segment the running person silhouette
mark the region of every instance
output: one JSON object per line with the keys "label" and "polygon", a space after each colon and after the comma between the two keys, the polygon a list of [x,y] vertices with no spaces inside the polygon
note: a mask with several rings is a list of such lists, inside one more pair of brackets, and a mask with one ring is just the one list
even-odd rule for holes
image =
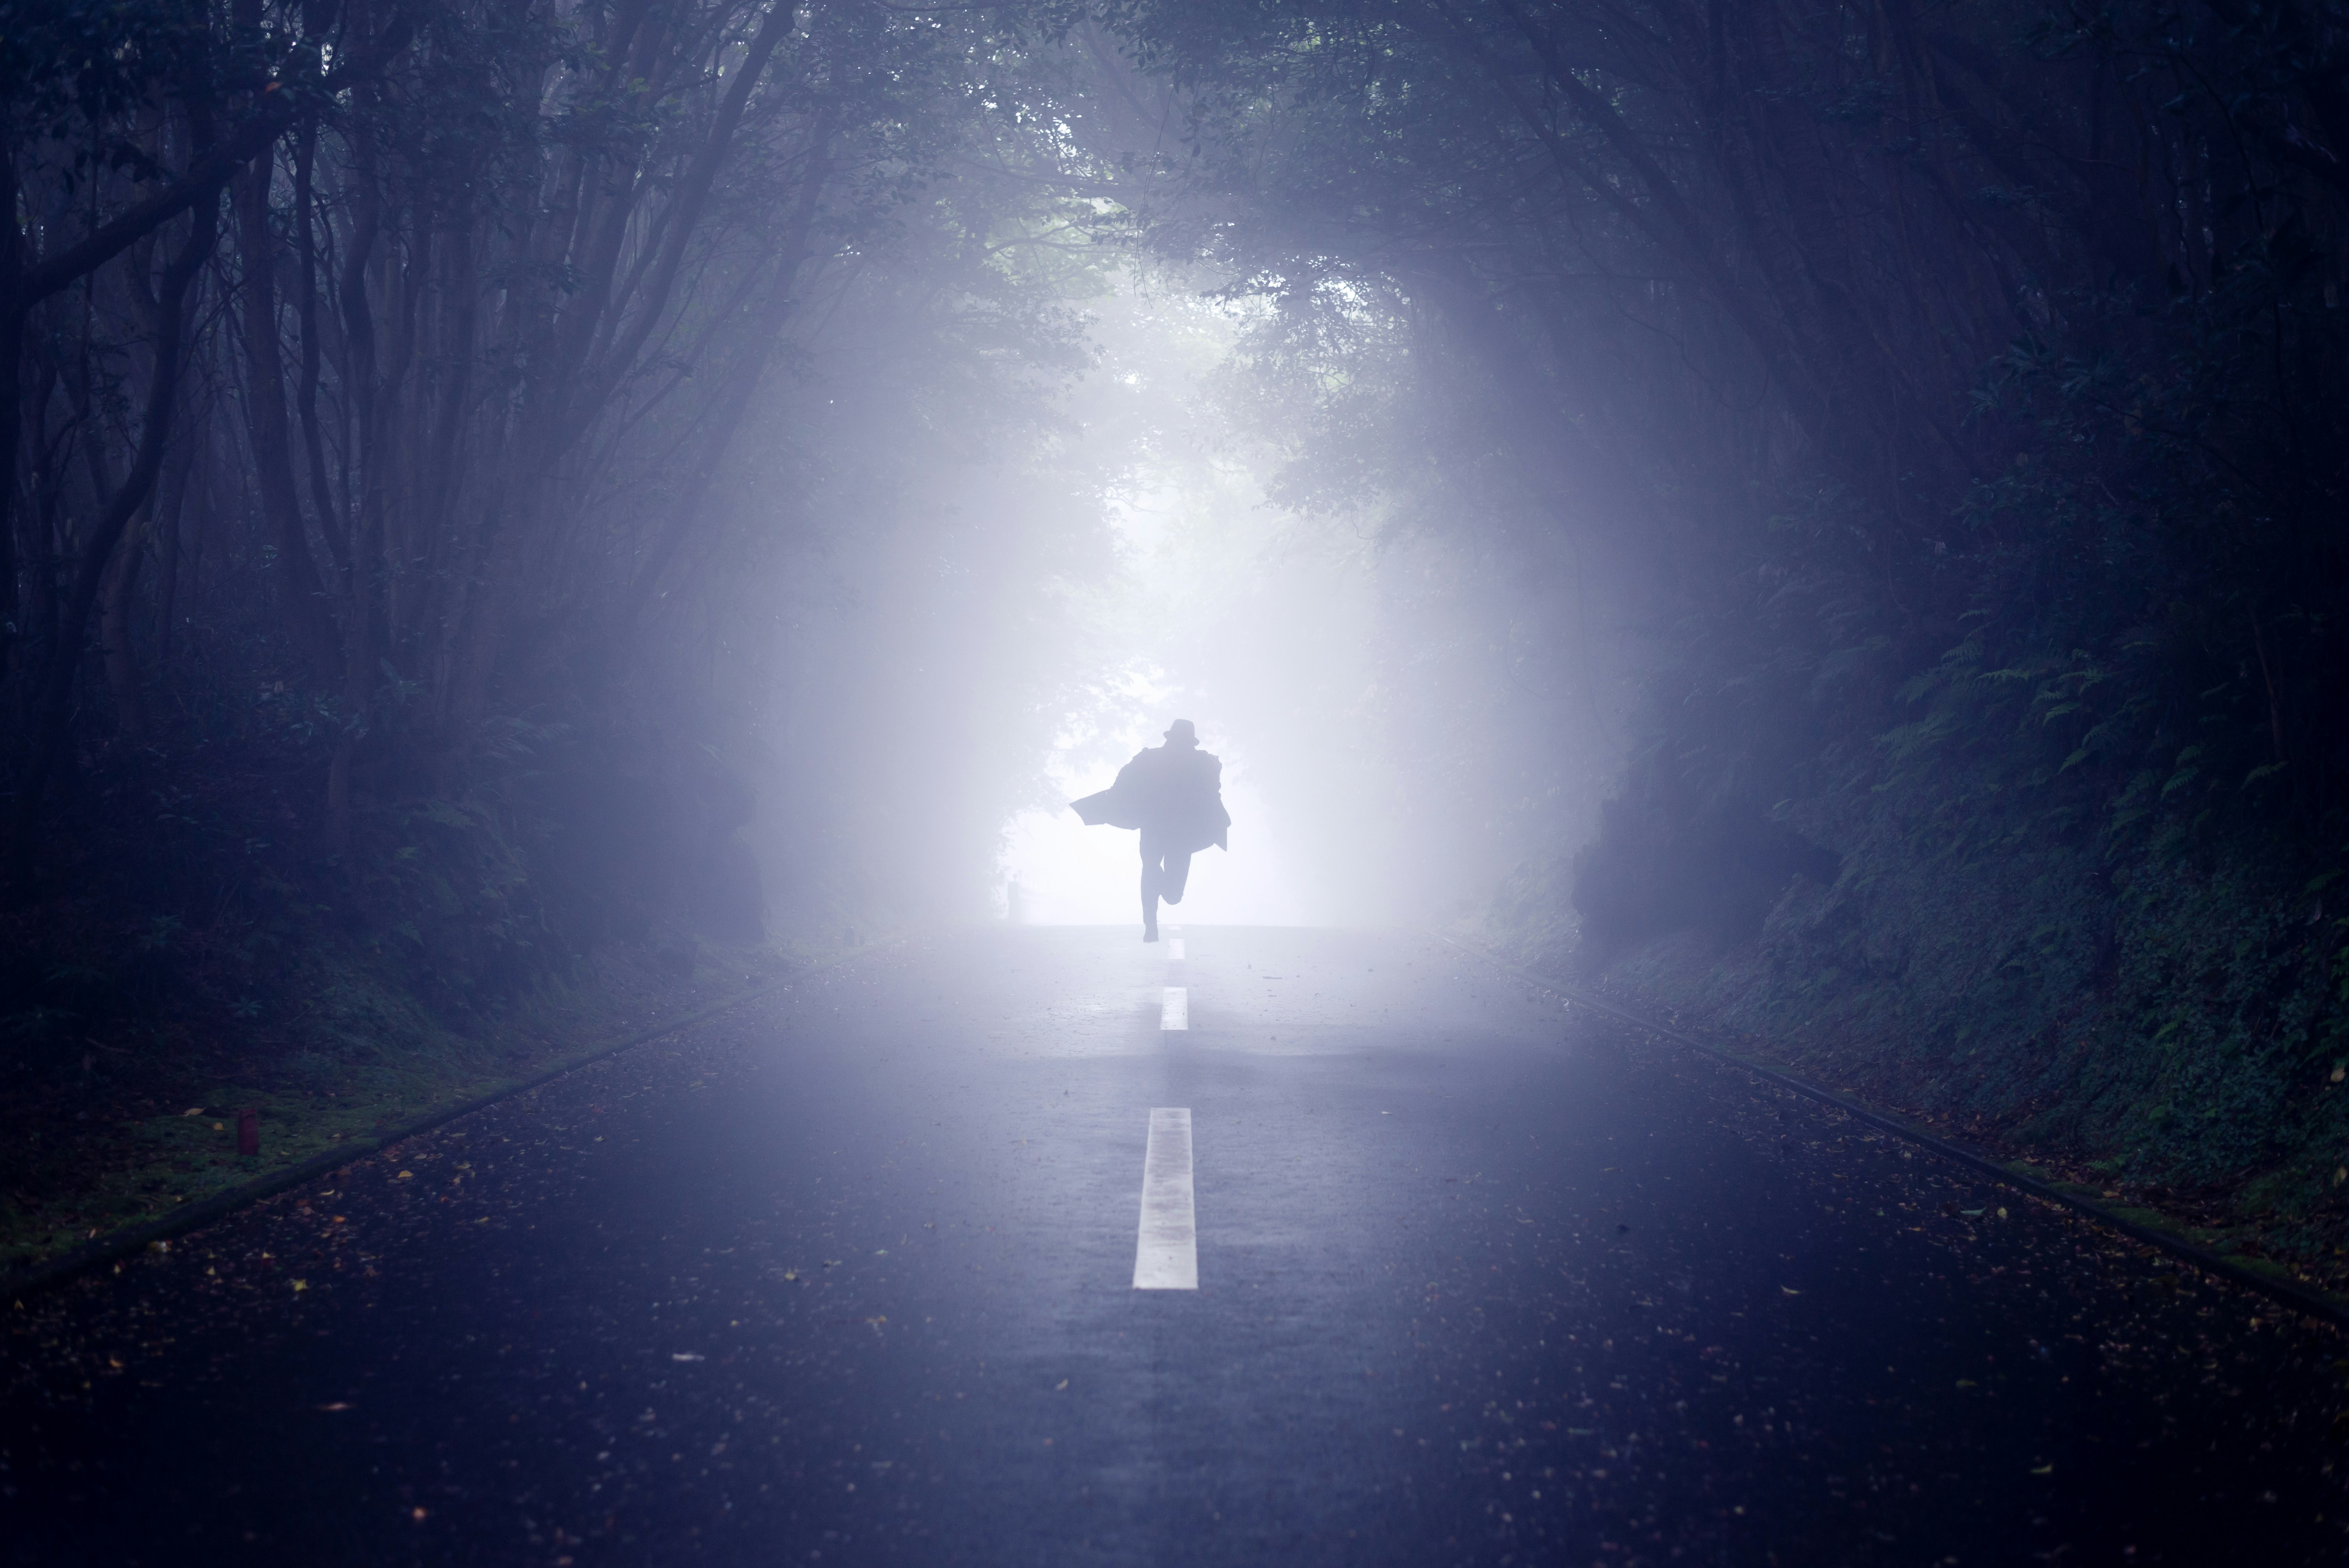
{"label": "running person silhouette", "polygon": [[1169,905],[1179,903],[1185,889],[1192,854],[1210,845],[1226,849],[1230,820],[1220,798],[1220,760],[1199,748],[1193,721],[1178,718],[1164,732],[1165,745],[1142,750],[1121,770],[1111,789],[1071,803],[1085,823],[1139,830],[1142,861],[1141,892],[1144,942],[1158,941],[1157,911],[1161,898]]}

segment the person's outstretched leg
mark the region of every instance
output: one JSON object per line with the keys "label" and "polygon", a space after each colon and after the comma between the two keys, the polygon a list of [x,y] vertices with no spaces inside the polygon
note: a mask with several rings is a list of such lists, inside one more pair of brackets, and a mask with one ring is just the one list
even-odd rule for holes
{"label": "person's outstretched leg", "polygon": [[1159,894],[1160,856],[1156,846],[1146,834],[1143,840],[1140,891],[1143,922],[1143,941],[1153,944],[1158,940],[1156,919]]}

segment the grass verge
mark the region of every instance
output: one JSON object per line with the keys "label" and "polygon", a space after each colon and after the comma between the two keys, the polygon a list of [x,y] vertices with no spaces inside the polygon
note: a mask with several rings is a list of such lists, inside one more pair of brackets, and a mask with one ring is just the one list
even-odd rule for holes
{"label": "grass verge", "polygon": [[[61,1123],[50,1130],[38,1188],[11,1190],[0,1202],[0,1289],[19,1294],[195,1227],[233,1208],[574,1068],[786,985],[837,954],[702,945],[700,962],[680,966],[674,949],[613,954],[598,965],[593,980],[575,985],[548,985],[468,1035],[443,1028],[406,1031],[393,1047],[369,1050],[362,1060],[336,1057],[324,1072],[316,1061],[267,1056],[206,1063],[229,1070],[143,1084],[136,1097],[109,1096],[109,1115],[46,1107]],[[256,1111],[261,1150],[245,1156],[237,1150],[237,1112]]]}
{"label": "grass verge", "polygon": [[1438,933],[1438,938],[1568,1002],[1589,1007],[1676,1044],[1717,1057],[1975,1168],[1992,1178],[2066,1205],[2211,1273],[2256,1289],[2297,1311],[2349,1328],[2349,1295],[2330,1287],[2327,1281],[2259,1253],[2256,1223],[2202,1223],[2203,1216],[2177,1213],[2121,1201],[2123,1193],[2079,1180],[2089,1172],[2020,1157],[2013,1150],[1982,1146],[1925,1117],[1878,1107],[1852,1093],[1811,1083],[1767,1059],[1749,1041],[1699,1025],[1710,1037],[1701,1037],[1674,1012],[1671,1025],[1659,1023],[1637,1006],[1643,998],[1604,999],[1588,990],[1513,964],[1477,943]]}

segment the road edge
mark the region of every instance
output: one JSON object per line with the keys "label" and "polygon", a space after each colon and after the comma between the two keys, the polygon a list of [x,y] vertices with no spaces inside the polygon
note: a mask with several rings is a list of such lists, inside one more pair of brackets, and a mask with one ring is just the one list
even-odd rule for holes
{"label": "road edge", "polygon": [[1856,1099],[1756,1062],[1598,998],[1580,989],[1514,964],[1480,944],[1435,931],[1436,939],[1575,1005],[1583,1006],[1770,1081],[1795,1093],[1840,1109],[1869,1124],[1969,1167],[1995,1181],[2072,1210],[2132,1239],[2158,1248],[2209,1274],[2258,1292],[2295,1311],[2343,1329],[2349,1329],[2349,1304],[2314,1288],[2269,1275],[2168,1231],[2128,1219],[2098,1203],[2011,1167],[1990,1155]]}
{"label": "road edge", "polygon": [[[23,1297],[55,1286],[103,1264],[131,1255],[153,1244],[212,1223],[246,1206],[372,1155],[406,1140],[502,1102],[636,1047],[657,1039],[811,977],[813,968],[761,985],[652,1026],[568,1057],[489,1092],[435,1109],[380,1133],[360,1138],[189,1203],[156,1218],[115,1230],[29,1268],[0,1276],[0,1292],[21,1307]],[[868,945],[866,953],[896,946],[901,937]],[[854,959],[834,961],[835,969]]]}

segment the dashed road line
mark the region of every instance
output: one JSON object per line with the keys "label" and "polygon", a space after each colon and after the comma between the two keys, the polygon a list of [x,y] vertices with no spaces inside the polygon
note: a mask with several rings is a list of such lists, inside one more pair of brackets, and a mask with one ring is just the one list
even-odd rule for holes
{"label": "dashed road line", "polygon": [[1189,1109],[1154,1108],[1150,1112],[1133,1289],[1194,1290],[1198,1288],[1191,1122]]}
{"label": "dashed road line", "polygon": [[1162,1031],[1188,1030],[1187,988],[1183,986],[1165,986],[1164,990],[1162,1007]]}

